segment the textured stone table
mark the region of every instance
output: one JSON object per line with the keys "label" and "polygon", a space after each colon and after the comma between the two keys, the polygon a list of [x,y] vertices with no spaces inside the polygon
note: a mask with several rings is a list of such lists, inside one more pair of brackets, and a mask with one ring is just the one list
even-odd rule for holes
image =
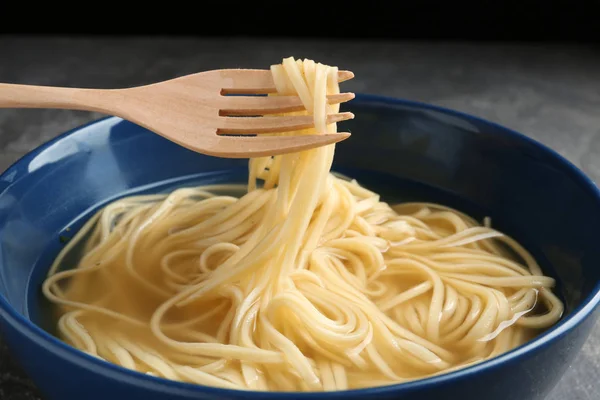
{"label": "textured stone table", "polygon": [[[520,131],[552,147],[580,167],[596,181],[600,182],[600,54],[597,48],[540,45],[534,46],[403,43],[358,41],[353,42],[238,39],[148,38],[93,38],[88,39],[0,37],[0,82],[107,88],[122,87],[148,83],[202,70],[230,67],[263,68],[287,56],[306,57],[355,71],[357,78],[344,85],[344,90],[401,97],[442,105],[484,117]],[[58,110],[0,110],[0,172],[26,152],[62,132],[102,116],[96,113]],[[600,400],[600,325],[597,326],[582,352],[547,400]],[[39,400],[34,387],[14,363],[4,347],[0,345],[0,400]]]}

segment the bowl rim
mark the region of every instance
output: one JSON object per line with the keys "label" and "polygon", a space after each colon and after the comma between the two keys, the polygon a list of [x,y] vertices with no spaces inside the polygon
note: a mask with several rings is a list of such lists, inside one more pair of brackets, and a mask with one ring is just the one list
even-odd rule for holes
{"label": "bowl rim", "polygon": [[[283,399],[349,398],[406,393],[447,382],[462,380],[483,372],[489,371],[506,364],[516,362],[524,356],[541,350],[562,337],[584,321],[600,303],[600,282],[598,282],[587,297],[567,316],[551,328],[534,339],[510,351],[480,363],[453,371],[411,381],[378,387],[327,392],[265,392],[218,388],[155,377],[138,372],[104,361],[74,348],[47,332],[14,309],[4,295],[0,295],[0,315],[24,336],[42,346],[49,351],[97,374],[132,385],[142,385],[149,389],[165,393],[178,393],[189,395],[204,393],[218,397],[237,398],[258,394],[264,399]],[[535,147],[545,153],[564,170],[573,181],[588,191],[600,207],[600,191],[594,181],[570,161],[551,148],[528,136],[494,122],[467,113],[428,103],[399,98],[371,94],[357,93],[354,101],[363,104],[376,104],[390,107],[405,106],[417,109],[433,111],[493,127],[502,134]],[[26,163],[48,147],[84,129],[104,123],[118,123],[124,120],[118,117],[107,116],[76,127],[47,141],[19,158],[0,174],[0,197],[14,180],[14,176],[19,172],[14,169],[19,165]]]}

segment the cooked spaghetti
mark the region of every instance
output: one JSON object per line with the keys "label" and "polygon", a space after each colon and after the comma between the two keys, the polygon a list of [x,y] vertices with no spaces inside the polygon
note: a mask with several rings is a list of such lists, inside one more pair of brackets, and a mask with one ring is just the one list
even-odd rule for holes
{"label": "cooked spaghetti", "polygon": [[[564,306],[551,289],[556,281],[544,275],[533,257],[513,239],[452,209],[433,204],[415,203],[391,206],[353,180],[344,179],[330,173],[335,147],[331,145],[299,153],[250,160],[248,189],[241,197],[224,194],[234,189],[226,186],[182,188],[171,193],[128,197],[110,203],[89,220],[57,257],[42,288],[47,298],[58,306],[58,332],[63,340],[86,353],[133,370],[169,379],[227,388],[266,391],[327,391],[387,385],[439,374],[477,363],[512,349],[559,320]],[[299,133],[310,134],[337,132],[335,124],[326,125],[326,114],[338,111],[339,105],[327,105],[326,94],[338,93],[337,69],[307,60],[286,59],[271,68],[279,95],[299,95],[307,111],[296,113],[314,115],[315,127]],[[76,252],[82,252],[75,266],[67,262]]]}

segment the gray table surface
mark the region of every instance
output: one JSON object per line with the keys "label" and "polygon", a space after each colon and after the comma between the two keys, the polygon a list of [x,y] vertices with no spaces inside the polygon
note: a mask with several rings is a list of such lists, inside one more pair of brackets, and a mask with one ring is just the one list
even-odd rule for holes
{"label": "gray table surface", "polygon": [[[48,38],[0,36],[0,82],[81,87],[114,88],[144,84],[204,70],[232,67],[263,68],[288,56],[305,57],[354,71],[357,77],[344,85],[344,90],[407,98],[445,106],[486,118],[522,132],[550,146],[580,167],[596,182],[600,182],[600,48],[557,45],[466,44],[369,41],[287,40],[168,38]],[[58,134],[103,115],[97,113],[58,110],[0,110],[0,172],[20,156]],[[547,400],[600,400],[600,324],[596,326],[590,338],[563,378],[549,396]],[[0,345],[0,400],[39,400],[36,389],[14,362],[4,346]]]}

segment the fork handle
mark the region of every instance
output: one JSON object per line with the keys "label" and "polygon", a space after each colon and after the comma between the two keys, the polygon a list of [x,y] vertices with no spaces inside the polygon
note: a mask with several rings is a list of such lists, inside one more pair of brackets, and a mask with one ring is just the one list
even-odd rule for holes
{"label": "fork handle", "polygon": [[0,83],[0,108],[48,108],[78,110],[94,111],[104,113],[111,113],[119,102],[122,97],[119,90],[90,89],[59,87],[12,84]]}

